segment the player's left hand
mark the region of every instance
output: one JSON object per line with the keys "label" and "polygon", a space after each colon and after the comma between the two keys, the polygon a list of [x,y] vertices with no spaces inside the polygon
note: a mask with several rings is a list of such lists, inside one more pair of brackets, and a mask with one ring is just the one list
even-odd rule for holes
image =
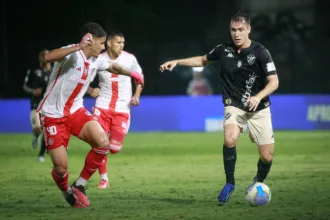
{"label": "player's left hand", "polygon": [[139,97],[135,96],[133,96],[131,102],[132,105],[134,106],[138,106],[139,104]]}
{"label": "player's left hand", "polygon": [[249,97],[247,101],[249,108],[250,112],[252,109],[254,112],[257,108],[261,100],[258,96],[253,96]]}

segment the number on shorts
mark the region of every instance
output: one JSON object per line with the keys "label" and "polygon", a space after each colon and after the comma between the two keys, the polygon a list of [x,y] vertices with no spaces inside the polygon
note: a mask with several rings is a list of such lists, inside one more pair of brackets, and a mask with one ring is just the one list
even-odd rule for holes
{"label": "number on shorts", "polygon": [[47,130],[50,135],[54,135],[58,133],[57,132],[56,126],[49,126],[51,127],[47,127]]}

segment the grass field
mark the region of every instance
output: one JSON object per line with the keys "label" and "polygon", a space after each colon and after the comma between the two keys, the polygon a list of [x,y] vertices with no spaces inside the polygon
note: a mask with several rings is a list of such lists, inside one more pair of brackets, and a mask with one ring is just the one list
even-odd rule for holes
{"label": "grass field", "polygon": [[[91,202],[91,207],[87,209],[73,209],[69,207],[56,187],[50,174],[52,165],[47,155],[45,163],[36,163],[36,152],[30,146],[31,134],[1,134],[0,161],[0,219],[117,219],[172,219],[226,219],[230,220],[243,219],[283,220],[330,219],[330,132],[275,132],[276,148],[273,166],[266,183],[272,189],[272,201],[268,206],[256,208],[249,207],[244,198],[244,190],[250,183],[256,171],[256,164],[258,159],[256,147],[249,142],[248,135],[241,136],[238,147],[238,159],[236,169],[236,189],[228,204],[221,206],[217,206],[217,195],[224,183],[224,177],[222,161],[222,133],[130,133],[127,137],[124,148],[121,153],[109,156],[109,173],[111,184],[111,189],[101,190],[96,188],[98,181],[98,175],[94,175],[88,185],[87,193]],[[69,157],[70,185],[80,173],[89,147],[78,139],[72,138],[70,142]]]}

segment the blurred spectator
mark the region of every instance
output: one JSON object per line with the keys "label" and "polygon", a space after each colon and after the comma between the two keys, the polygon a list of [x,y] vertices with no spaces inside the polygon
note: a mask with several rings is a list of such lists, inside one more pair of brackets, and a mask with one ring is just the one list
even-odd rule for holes
{"label": "blurred spectator", "polygon": [[212,93],[212,89],[209,82],[203,75],[203,67],[196,67],[194,68],[193,69],[193,77],[191,81],[189,82],[187,90],[187,94],[191,96],[196,96],[211,95]]}
{"label": "blurred spectator", "polygon": [[257,41],[261,41],[262,42],[265,40],[270,40],[274,35],[274,31],[272,23],[270,17],[266,14],[260,14],[258,15],[252,19],[252,22],[253,28],[251,32],[251,38]]}

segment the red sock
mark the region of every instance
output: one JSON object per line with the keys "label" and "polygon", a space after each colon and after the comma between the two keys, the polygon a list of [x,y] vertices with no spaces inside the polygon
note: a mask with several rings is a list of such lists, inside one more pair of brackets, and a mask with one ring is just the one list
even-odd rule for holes
{"label": "red sock", "polygon": [[58,175],[54,169],[52,171],[52,176],[55,182],[59,188],[60,190],[65,192],[68,191],[68,172],[66,172],[64,176],[60,176],[59,173]]}
{"label": "red sock", "polygon": [[102,162],[101,166],[99,168],[99,173],[100,175],[108,173],[107,172],[107,160],[108,162],[107,155]]}
{"label": "red sock", "polygon": [[89,180],[90,178],[101,165],[103,160],[105,159],[109,150],[107,149],[109,148],[95,148],[93,147],[90,151],[86,157],[85,162],[85,164],[83,169],[81,172],[80,177],[81,177],[86,180]]}

